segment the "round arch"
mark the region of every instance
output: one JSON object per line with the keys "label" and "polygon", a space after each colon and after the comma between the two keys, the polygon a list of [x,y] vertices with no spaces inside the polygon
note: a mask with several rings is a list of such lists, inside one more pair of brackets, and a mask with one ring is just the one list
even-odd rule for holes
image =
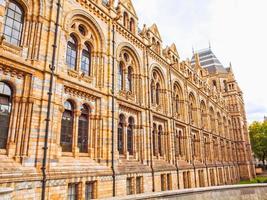
{"label": "round arch", "polygon": [[76,21],[74,20],[79,20],[89,27],[94,37],[95,41],[94,48],[103,50],[104,51],[106,47],[104,33],[103,33],[101,28],[97,21],[87,12],[83,10],[79,9],[76,9],[69,12],[64,19],[63,26],[63,27],[66,31],[70,33],[71,31],[72,22]]}

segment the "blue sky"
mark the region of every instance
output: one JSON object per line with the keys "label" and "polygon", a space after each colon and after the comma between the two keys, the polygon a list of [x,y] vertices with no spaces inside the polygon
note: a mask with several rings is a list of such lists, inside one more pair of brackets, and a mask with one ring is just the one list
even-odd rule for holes
{"label": "blue sky", "polygon": [[182,59],[190,58],[192,55],[192,46],[196,50],[208,47],[210,41],[212,49],[221,62],[227,67],[231,61],[237,80],[244,94],[249,123],[255,120],[263,120],[264,115],[267,115],[267,90],[265,90],[267,83],[267,64],[267,27],[266,23],[267,17],[267,0],[132,0],[139,18],[139,26],[141,29],[144,23],[149,26],[156,22],[162,37],[164,45],[169,45],[174,42]]}

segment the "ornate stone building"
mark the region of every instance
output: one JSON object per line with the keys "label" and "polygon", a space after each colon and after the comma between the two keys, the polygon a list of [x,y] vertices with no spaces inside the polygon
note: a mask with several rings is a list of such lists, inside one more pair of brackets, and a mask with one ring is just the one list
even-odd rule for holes
{"label": "ornate stone building", "polygon": [[41,194],[45,194],[45,199],[80,199],[103,198],[148,192],[238,183],[239,179],[248,179],[255,176],[242,94],[236,81],[231,67],[223,68],[210,49],[196,53],[191,60],[181,61],[174,43],[164,49],[159,31],[155,24],[149,27],[144,26],[142,30],[138,29],[138,17],[130,0],[120,0],[116,8],[113,1],[85,0],[0,0],[0,174],[0,187],[7,190],[5,194],[17,199],[41,199]]}

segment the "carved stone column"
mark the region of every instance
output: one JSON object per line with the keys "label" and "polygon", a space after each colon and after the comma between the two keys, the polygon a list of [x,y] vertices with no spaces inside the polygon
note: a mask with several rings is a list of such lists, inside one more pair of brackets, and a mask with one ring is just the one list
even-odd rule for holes
{"label": "carved stone column", "polygon": [[19,119],[18,113],[19,111],[20,97],[15,97],[13,98],[12,107],[13,107],[11,113],[10,123],[9,138],[7,151],[7,155],[10,157],[14,156],[15,154],[15,150],[16,146],[15,141],[16,128],[18,117]]}

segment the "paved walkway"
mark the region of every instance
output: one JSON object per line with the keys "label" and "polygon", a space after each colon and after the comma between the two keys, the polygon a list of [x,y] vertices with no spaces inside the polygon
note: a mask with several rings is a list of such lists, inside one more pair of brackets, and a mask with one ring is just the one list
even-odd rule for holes
{"label": "paved walkway", "polygon": [[179,190],[160,192],[149,193],[145,193],[137,195],[131,195],[123,197],[117,197],[105,199],[106,200],[157,200],[155,199],[161,200],[165,199],[172,200],[176,200],[180,199],[187,200],[204,200],[208,199],[213,200],[233,200],[240,199],[253,200],[257,199],[258,200],[266,200],[267,194],[267,184],[247,184],[249,185],[243,184],[245,185],[233,185],[219,186],[200,188],[183,189]]}

